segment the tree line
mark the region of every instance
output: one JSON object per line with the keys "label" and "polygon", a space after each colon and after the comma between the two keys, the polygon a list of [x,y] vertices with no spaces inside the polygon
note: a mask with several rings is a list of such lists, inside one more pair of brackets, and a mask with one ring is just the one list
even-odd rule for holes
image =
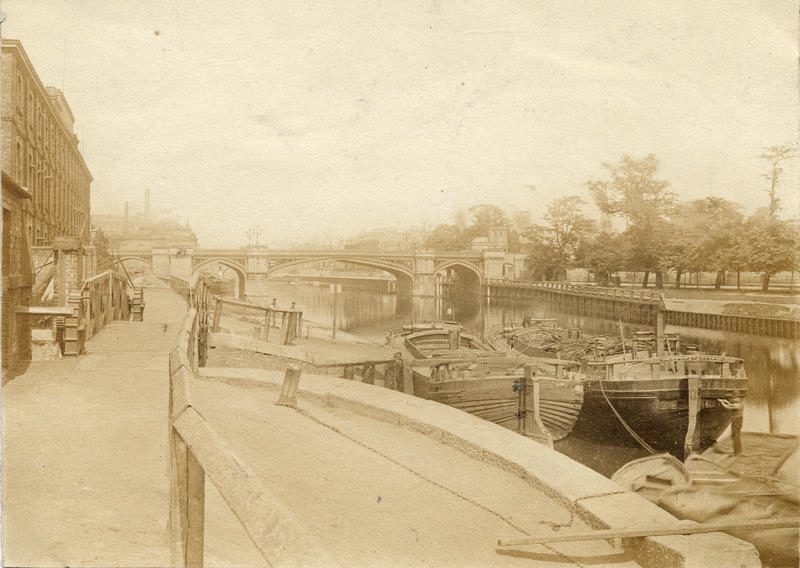
{"label": "tree line", "polygon": [[470,209],[471,224],[462,229],[454,225],[438,225],[426,239],[425,245],[436,250],[464,250],[475,237],[488,235],[491,227],[507,228],[509,251],[526,253],[527,278],[538,280],[561,280],[569,268],[583,268],[592,272],[598,285],[610,285],[615,271],[643,272],[643,287],[647,287],[652,276],[658,289],[664,286],[665,273],[674,273],[674,286],[679,287],[685,273],[716,272],[715,288],[723,286],[728,271],[760,272],[763,291],[768,291],[771,277],[779,272],[794,270],[800,265],[800,228],[796,220],[786,220],[778,216],[781,207],[778,192],[785,162],[795,156],[793,147],[773,146],[764,150],[768,204],[747,217],[739,204],[721,197],[709,197],[683,202],[671,191],[669,182],[658,177],[658,159],[652,154],[638,159],[625,155],[618,162],[602,164],[607,174],[603,179],[589,180],[586,184],[594,203],[607,220],[616,217],[624,220],[624,230],[613,231],[608,222],[598,222],[584,215],[585,200],[578,196],[557,198],[548,205],[541,221],[517,232],[501,209],[493,205],[479,205]]}

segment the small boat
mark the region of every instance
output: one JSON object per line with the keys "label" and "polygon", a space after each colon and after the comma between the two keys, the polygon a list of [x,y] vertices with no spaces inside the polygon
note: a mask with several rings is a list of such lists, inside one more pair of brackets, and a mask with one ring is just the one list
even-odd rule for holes
{"label": "small boat", "polygon": [[471,335],[463,332],[460,325],[449,321],[446,325],[425,328],[396,336],[395,341],[401,339],[406,364],[411,370],[414,396],[446,404],[532,437],[548,445],[568,435],[576,421],[582,405],[582,389],[578,374],[579,362],[549,358],[535,358],[515,356],[506,351],[500,351]]}
{"label": "small boat", "polygon": [[655,452],[667,452],[681,459],[691,451],[700,451],[712,445],[742,410],[742,401],[747,392],[748,382],[742,360],[738,358],[697,353],[663,356],[649,356],[641,352],[611,356],[599,361],[587,361],[581,368],[585,375],[583,408],[571,435],[593,443],[620,445],[638,445]]}
{"label": "small boat", "polygon": [[460,356],[468,357],[495,353],[497,351],[489,344],[484,342],[470,334],[463,332],[460,324],[445,321],[443,327],[439,328],[419,329],[404,335],[404,347],[416,358],[426,359],[447,356],[447,357]]}
{"label": "small boat", "polygon": [[711,446],[701,454],[691,454],[684,464],[669,454],[659,454],[631,461],[611,476],[613,481],[657,504],[678,518],[703,523],[726,523],[740,527],[730,533],[750,542],[757,548],[764,566],[798,566],[798,528],[755,530],[752,526],[767,519],[797,519],[800,515],[800,488],[798,484],[798,436],[789,435],[741,432],[742,452],[734,453],[730,439]]}

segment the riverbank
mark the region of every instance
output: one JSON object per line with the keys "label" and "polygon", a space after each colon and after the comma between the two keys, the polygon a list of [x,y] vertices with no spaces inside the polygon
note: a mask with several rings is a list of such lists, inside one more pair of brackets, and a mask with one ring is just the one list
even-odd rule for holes
{"label": "riverbank", "polygon": [[771,318],[783,318],[800,320],[800,295],[784,293],[745,292],[733,290],[685,289],[664,289],[662,293],[668,310],[725,315]]}

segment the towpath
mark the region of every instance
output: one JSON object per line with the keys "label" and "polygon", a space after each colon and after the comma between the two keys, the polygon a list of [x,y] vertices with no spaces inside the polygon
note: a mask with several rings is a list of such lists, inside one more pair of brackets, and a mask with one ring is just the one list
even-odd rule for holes
{"label": "towpath", "polygon": [[3,436],[2,495],[3,565],[7,566],[168,566],[169,554],[166,532],[169,505],[167,455],[168,354],[175,344],[186,309],[185,301],[171,290],[149,288],[144,322],[113,321],[87,344],[87,355],[31,364],[27,371],[2,387]]}

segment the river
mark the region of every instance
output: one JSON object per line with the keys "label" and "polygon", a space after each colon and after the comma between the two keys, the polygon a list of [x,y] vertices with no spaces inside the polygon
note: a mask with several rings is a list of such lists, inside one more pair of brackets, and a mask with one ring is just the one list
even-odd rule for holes
{"label": "river", "polygon": [[[413,319],[440,319],[450,308],[454,320],[459,321],[468,329],[488,330],[513,321],[520,322],[525,315],[538,318],[557,318],[560,326],[578,328],[589,334],[619,334],[619,322],[556,311],[541,303],[529,300],[495,301],[486,306],[486,299],[471,298],[460,301],[436,301],[432,299],[417,299],[404,303],[395,295],[343,286],[341,293],[335,294],[328,284],[251,281],[248,285],[248,296],[254,302],[265,304],[277,297],[280,307],[288,307],[293,301],[304,314],[304,318],[329,326],[333,323],[333,308],[336,304],[336,328],[381,344],[387,331]],[[795,340],[668,326],[666,330],[680,333],[683,342],[695,344],[705,352],[731,355],[743,358],[751,384],[745,403],[744,430],[766,432],[798,434],[800,407],[800,343]],[[617,458],[611,462],[594,463],[590,455],[577,455],[588,451],[583,447],[564,452],[608,475],[620,464],[641,454],[635,452],[628,455],[620,449],[616,450]],[[642,325],[622,324],[627,337],[636,329],[643,329]],[[591,452],[601,456],[606,448]]]}

